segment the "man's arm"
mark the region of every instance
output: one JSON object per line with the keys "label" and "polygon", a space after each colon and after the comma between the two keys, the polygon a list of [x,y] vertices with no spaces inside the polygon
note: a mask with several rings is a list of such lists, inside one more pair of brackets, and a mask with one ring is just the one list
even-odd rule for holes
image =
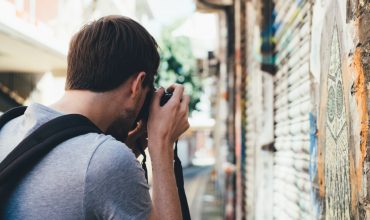
{"label": "man's arm", "polygon": [[[153,202],[152,211],[149,219],[174,219],[172,220],[182,219],[181,212],[181,208],[179,200],[173,166],[173,162],[171,161],[164,162],[164,161],[159,162],[155,160],[152,160],[153,180],[152,178],[153,184],[152,183],[153,191],[152,200]],[[171,147],[163,143],[158,142],[156,144],[168,147]]]}
{"label": "man's arm", "polygon": [[188,117],[188,111],[189,97],[183,95],[184,91],[184,87],[180,85],[172,85],[169,89],[173,94],[170,100],[162,107],[159,106],[160,99],[164,93],[164,89],[159,89],[154,96],[149,118],[148,123],[148,147],[151,157],[153,173],[153,200],[152,210],[149,219],[168,219],[173,220],[182,219],[181,205],[180,204],[174,172],[173,162],[174,158],[173,147],[174,143],[179,137],[183,133],[189,128]]}

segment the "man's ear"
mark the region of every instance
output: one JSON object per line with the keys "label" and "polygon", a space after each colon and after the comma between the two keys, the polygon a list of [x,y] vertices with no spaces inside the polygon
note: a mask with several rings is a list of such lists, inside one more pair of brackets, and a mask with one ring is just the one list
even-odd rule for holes
{"label": "man's ear", "polygon": [[133,96],[137,96],[138,93],[141,93],[142,88],[143,89],[142,85],[145,78],[146,73],[142,71],[133,76],[133,80],[131,86],[131,95]]}

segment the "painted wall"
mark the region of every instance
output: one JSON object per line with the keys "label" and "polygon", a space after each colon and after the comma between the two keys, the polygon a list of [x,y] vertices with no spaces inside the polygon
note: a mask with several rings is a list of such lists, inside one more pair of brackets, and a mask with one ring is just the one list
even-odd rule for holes
{"label": "painted wall", "polygon": [[369,64],[370,34],[369,30],[370,18],[370,2],[349,0],[350,1],[323,0],[315,2],[313,13],[313,29],[311,49],[311,65],[312,87],[316,92],[315,103],[316,107],[313,112],[317,119],[317,145],[312,147],[317,154],[312,154],[311,158],[316,157],[317,170],[311,171],[314,188],[314,206],[318,218],[327,219],[370,219],[369,207],[365,204],[369,203],[368,182],[369,175],[367,171],[369,162],[367,152],[369,148],[368,141],[368,90]]}
{"label": "painted wall", "polygon": [[309,163],[309,147],[310,117],[309,113],[312,106],[309,69],[309,58],[310,46],[312,2],[307,0],[293,1],[275,0],[275,7],[276,17],[274,25],[277,29],[275,34],[276,46],[275,50],[277,51],[275,63],[277,71],[274,77],[274,116],[275,147],[274,170],[273,213],[274,219],[312,219],[310,192],[310,184],[308,167]]}
{"label": "painted wall", "polygon": [[[264,95],[259,62],[263,62],[262,53],[254,48],[261,43],[255,33],[260,32],[260,21],[254,20],[263,14],[256,1],[247,1],[246,15],[249,19],[246,24],[247,30],[246,40],[247,44],[246,122],[245,137],[245,168],[240,170],[245,173],[246,201],[247,219],[370,219],[370,190],[370,145],[368,141],[370,83],[370,1],[359,0],[274,0],[274,27],[276,31],[272,41],[276,44],[274,61],[278,71],[273,76],[274,135],[273,139],[276,152],[271,152],[263,148],[263,144],[268,138],[262,135],[268,127],[263,127],[260,123],[266,120],[263,103],[267,96]],[[272,209],[272,216],[265,216],[260,213]],[[265,195],[272,197],[273,204],[266,203],[270,199]]]}

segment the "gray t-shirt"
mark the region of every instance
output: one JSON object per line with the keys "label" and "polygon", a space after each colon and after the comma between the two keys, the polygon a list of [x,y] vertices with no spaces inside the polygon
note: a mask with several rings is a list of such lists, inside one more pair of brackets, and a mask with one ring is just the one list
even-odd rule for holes
{"label": "gray t-shirt", "polygon": [[[6,219],[43,219],[147,219],[151,209],[151,201],[149,193],[149,188],[144,176],[144,172],[131,150],[127,146],[111,137],[103,134],[89,133],[68,140],[56,147],[41,160],[19,183],[10,197],[8,204],[6,204],[4,216],[0,217]],[[8,155],[19,142],[45,122],[63,114],[40,104],[32,104],[27,109],[25,114],[7,123],[0,131],[0,162]]]}

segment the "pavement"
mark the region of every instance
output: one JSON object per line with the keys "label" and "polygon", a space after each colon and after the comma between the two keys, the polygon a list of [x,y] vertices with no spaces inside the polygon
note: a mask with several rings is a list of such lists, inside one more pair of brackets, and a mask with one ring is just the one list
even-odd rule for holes
{"label": "pavement", "polygon": [[223,220],[223,214],[222,201],[219,196],[215,187],[215,181],[212,177],[213,166],[192,166],[183,169],[184,177],[185,189],[187,196],[190,211],[192,220]]}

